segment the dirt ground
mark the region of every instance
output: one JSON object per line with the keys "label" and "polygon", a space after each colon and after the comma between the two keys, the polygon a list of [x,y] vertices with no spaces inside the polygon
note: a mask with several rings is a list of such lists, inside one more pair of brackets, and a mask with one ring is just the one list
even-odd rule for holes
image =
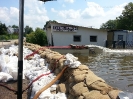
{"label": "dirt ground", "polygon": [[2,47],[6,47],[5,46],[14,44],[14,42],[19,41],[17,39],[15,40],[4,41],[0,41],[0,48]]}
{"label": "dirt ground", "polygon": [[[6,88],[2,86],[0,86],[0,99],[17,99],[17,95],[12,91],[11,91]],[[3,84],[11,88],[12,89],[16,90],[17,92],[17,81],[15,82],[5,83]],[[24,92],[22,96],[22,99],[29,99],[28,95],[29,97],[28,91],[28,90]],[[24,90],[26,88],[28,84],[28,80],[23,80],[23,86],[22,84],[23,88]],[[0,81],[0,83],[1,83],[1,82]]]}

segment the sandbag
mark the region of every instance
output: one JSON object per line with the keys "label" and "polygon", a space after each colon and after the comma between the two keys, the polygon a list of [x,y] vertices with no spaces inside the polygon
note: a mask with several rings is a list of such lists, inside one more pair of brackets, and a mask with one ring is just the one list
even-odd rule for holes
{"label": "sandbag", "polygon": [[67,99],[75,99],[76,97],[70,94],[69,94]]}
{"label": "sandbag", "polygon": [[78,69],[75,69],[72,74],[74,76],[84,74],[88,74],[88,71],[86,70],[82,70],[82,71]]}
{"label": "sandbag", "polygon": [[109,91],[113,90],[113,88],[104,82],[100,81],[97,81],[92,84],[87,87],[90,88],[94,90],[98,90],[102,93],[100,94],[108,94]]}
{"label": "sandbag", "polygon": [[87,75],[86,76],[85,80],[87,85],[89,86],[93,83],[99,80],[99,81],[106,82],[104,80],[96,75],[91,71],[89,70]]}
{"label": "sandbag", "polygon": [[66,88],[65,84],[61,83],[62,84],[58,84],[57,89],[57,91],[64,93],[66,93]]}
{"label": "sandbag", "polygon": [[65,65],[64,66],[64,61],[67,60],[63,58],[61,59],[60,59],[58,63],[59,65],[59,69],[62,70],[63,69]]}
{"label": "sandbag", "polygon": [[73,78],[76,83],[81,82],[83,82],[85,78],[86,74],[83,74],[79,75],[73,76]]}
{"label": "sandbag", "polygon": [[13,77],[9,74],[4,72],[0,72],[0,81],[5,82],[12,80],[13,80]]}
{"label": "sandbag", "polygon": [[101,91],[94,90],[89,92],[83,93],[83,95],[85,98],[83,99],[109,99],[111,98],[107,95],[104,95],[99,92]]}
{"label": "sandbag", "polygon": [[74,99],[84,99],[84,96],[79,96]]}
{"label": "sandbag", "polygon": [[41,58],[46,58],[46,52],[44,50],[44,52],[40,54]]}
{"label": "sandbag", "polygon": [[75,92],[73,94],[74,96],[78,96],[83,95],[81,94],[89,91],[89,90],[84,83],[85,82],[81,82],[76,84],[72,87],[72,91]]}
{"label": "sandbag", "polygon": [[113,90],[108,93],[109,97],[111,97],[111,99],[118,99],[118,96],[121,91],[119,90]]}
{"label": "sandbag", "polygon": [[89,69],[88,66],[84,65],[79,65],[78,69],[82,71],[83,70],[88,70]]}

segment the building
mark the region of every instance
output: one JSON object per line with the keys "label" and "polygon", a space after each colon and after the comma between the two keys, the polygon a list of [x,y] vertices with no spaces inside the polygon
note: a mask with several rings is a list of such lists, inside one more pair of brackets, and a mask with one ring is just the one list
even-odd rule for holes
{"label": "building", "polygon": [[78,45],[87,45],[92,44],[94,45],[105,46],[105,42],[107,39],[107,31],[98,29],[91,28],[79,26],[67,24],[61,23],[49,22],[47,26],[46,27],[46,32],[48,43],[49,45],[56,46],[67,46],[71,44]]}
{"label": "building", "polygon": [[108,30],[107,41],[106,47],[115,46],[112,48],[115,48],[117,46],[123,46],[123,48],[126,48],[124,47],[129,48],[133,47],[133,31],[123,30],[110,30],[109,32]]}
{"label": "building", "polygon": [[127,35],[128,33],[127,37],[127,41],[129,41],[133,42],[133,31],[128,31]]}
{"label": "building", "polygon": [[8,26],[7,31],[10,35],[11,34],[16,33],[14,34],[19,34],[19,28],[15,28],[9,27]]}
{"label": "building", "polygon": [[108,30],[107,40],[110,41],[133,41],[133,31],[123,30],[110,30],[109,32]]}

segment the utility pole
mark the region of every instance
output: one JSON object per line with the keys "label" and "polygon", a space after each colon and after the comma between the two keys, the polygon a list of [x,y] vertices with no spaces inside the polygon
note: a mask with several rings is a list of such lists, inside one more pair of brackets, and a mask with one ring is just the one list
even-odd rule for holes
{"label": "utility pole", "polygon": [[23,77],[23,34],[24,20],[24,0],[19,0],[19,41],[18,56],[18,76],[17,91],[17,99],[22,99],[22,87],[23,79],[22,81]]}
{"label": "utility pole", "polygon": [[[18,47],[19,45],[18,52],[18,76],[17,91],[17,99],[22,99],[22,89],[23,85],[22,87],[23,81],[23,36],[24,22],[24,0],[19,0],[19,42]],[[48,1],[56,1],[54,0],[38,0],[43,2],[44,2],[44,3]]]}

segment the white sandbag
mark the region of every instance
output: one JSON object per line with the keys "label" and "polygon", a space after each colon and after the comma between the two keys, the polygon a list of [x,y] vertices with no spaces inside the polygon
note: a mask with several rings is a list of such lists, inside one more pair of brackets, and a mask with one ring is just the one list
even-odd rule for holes
{"label": "white sandbag", "polygon": [[13,80],[13,77],[9,74],[4,72],[0,72],[0,81],[5,82],[12,80]]}
{"label": "white sandbag", "polygon": [[68,54],[65,55],[66,59],[64,62],[64,65],[67,65],[71,68],[76,68],[80,65],[82,64],[78,61],[77,62],[78,58],[74,56],[73,55],[68,53]]}
{"label": "white sandbag", "polygon": [[7,67],[7,65],[5,60],[5,56],[6,55],[2,54],[0,56],[0,64],[1,72],[9,73],[9,71]]}

